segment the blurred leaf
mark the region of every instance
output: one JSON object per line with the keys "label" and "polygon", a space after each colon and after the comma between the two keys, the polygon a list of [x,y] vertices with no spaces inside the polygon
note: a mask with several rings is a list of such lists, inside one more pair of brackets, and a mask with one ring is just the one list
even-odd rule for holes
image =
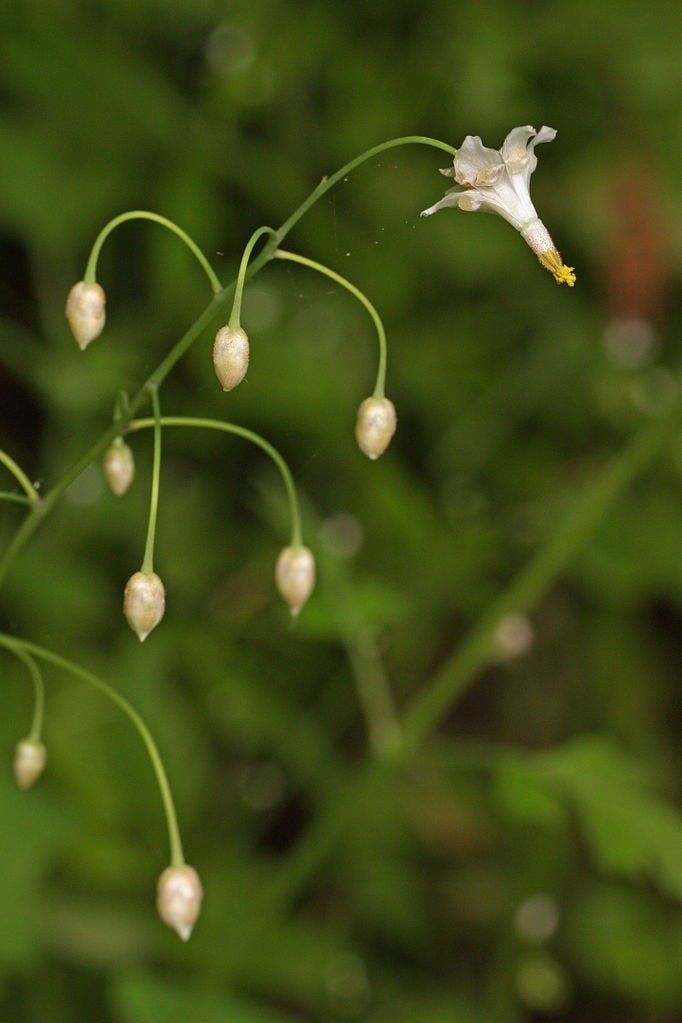
{"label": "blurred leaf", "polygon": [[158,978],[148,973],[138,972],[121,976],[116,982],[112,992],[113,1000],[120,1023],[157,1023],[161,1018],[166,1023],[285,1023],[292,1021],[294,1017],[223,994],[216,989],[192,990],[180,984]]}
{"label": "blurred leaf", "polygon": [[682,971],[678,968],[682,958],[682,924],[679,917],[670,918],[662,907],[644,893],[638,893],[613,885],[591,885],[577,894],[568,912],[568,938],[570,958],[595,987],[603,993],[612,992],[625,999],[656,1004],[660,1008],[674,1010],[682,997]]}
{"label": "blurred leaf", "polygon": [[669,896],[682,901],[682,815],[652,792],[643,769],[606,737],[584,737],[552,752],[535,757],[527,763],[529,771],[551,796],[565,798],[576,812],[582,831],[601,870],[635,880],[652,879]]}

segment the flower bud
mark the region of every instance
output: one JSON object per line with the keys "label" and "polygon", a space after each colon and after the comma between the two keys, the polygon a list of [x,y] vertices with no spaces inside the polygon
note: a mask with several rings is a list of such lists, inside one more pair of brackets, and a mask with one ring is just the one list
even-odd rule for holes
{"label": "flower bud", "polygon": [[132,450],[120,437],[113,441],[106,451],[103,460],[103,471],[108,484],[114,495],[121,496],[126,493],[133,481],[135,473],[135,464]]}
{"label": "flower bud", "polygon": [[25,739],[16,744],[13,762],[13,771],[18,786],[23,789],[30,788],[43,773],[47,758],[45,745],[30,739]]}
{"label": "flower bud", "polygon": [[99,284],[80,281],[71,288],[67,300],[65,312],[73,335],[82,351],[101,334],[105,324],[105,312],[106,294]]}
{"label": "flower bud", "polygon": [[152,630],[159,624],[163,617],[165,609],[165,588],[159,576],[155,573],[136,572],[130,577],[125,588],[123,608],[126,619],[132,630],[137,634],[142,643]]}
{"label": "flower bud", "polygon": [[311,551],[305,545],[294,547],[287,547],[282,550],[277,560],[275,571],[275,578],[278,590],[290,609],[292,616],[296,617],[309,597],[315,585],[315,560]]}
{"label": "flower bud", "polygon": [[377,459],[387,448],[396,430],[397,424],[397,418],[395,408],[392,402],[386,398],[368,398],[361,403],[358,410],[355,435],[357,442],[363,453],[373,460]]}
{"label": "flower bud", "polygon": [[248,369],[250,352],[248,334],[240,327],[235,328],[228,326],[223,326],[216,334],[213,349],[213,362],[216,375],[221,385],[225,391],[230,391],[240,384],[244,378]]}
{"label": "flower bud", "polygon": [[187,864],[180,866],[172,866],[165,869],[159,877],[157,885],[157,908],[161,920],[175,931],[184,942],[188,940],[200,914],[203,895],[202,885],[197,872]]}

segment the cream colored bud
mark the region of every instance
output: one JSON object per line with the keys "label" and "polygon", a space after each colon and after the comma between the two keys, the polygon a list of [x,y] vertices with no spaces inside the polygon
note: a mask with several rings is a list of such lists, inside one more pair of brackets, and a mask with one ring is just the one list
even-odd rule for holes
{"label": "cream colored bud", "polygon": [[165,588],[159,576],[155,573],[136,572],[130,578],[125,588],[123,608],[126,619],[131,628],[138,636],[142,643],[150,633],[162,620],[165,610]]}
{"label": "cream colored bud", "polygon": [[45,768],[47,758],[46,749],[42,743],[29,739],[25,739],[16,744],[13,762],[13,771],[18,786],[23,789],[30,788],[42,774]]}
{"label": "cream colored bud", "polygon": [[311,551],[305,546],[301,545],[296,547],[290,546],[282,550],[276,562],[275,575],[276,584],[281,595],[290,608],[292,616],[297,616],[312,592],[315,585],[316,570],[314,557]]}
{"label": "cream colored bud", "polygon": [[157,885],[157,908],[161,920],[175,931],[184,942],[188,940],[200,914],[203,895],[203,889],[197,872],[187,864],[180,866],[172,866],[165,869],[159,877]]}
{"label": "cream colored bud", "polygon": [[82,351],[101,334],[105,324],[105,312],[106,294],[99,284],[80,281],[71,288],[67,300],[65,312],[73,335]]}
{"label": "cream colored bud", "polygon": [[397,427],[397,418],[395,408],[392,402],[386,398],[368,398],[362,402],[358,410],[355,435],[357,442],[363,453],[373,460],[377,459],[388,447]]}
{"label": "cream colored bud", "polygon": [[216,375],[221,385],[225,391],[230,391],[240,384],[248,371],[250,350],[248,335],[241,327],[235,328],[228,326],[223,326],[216,334],[213,349],[213,362]]}
{"label": "cream colored bud", "polygon": [[108,484],[114,495],[121,496],[126,493],[133,481],[135,473],[135,464],[132,450],[121,438],[117,438],[106,450],[103,460],[103,471]]}

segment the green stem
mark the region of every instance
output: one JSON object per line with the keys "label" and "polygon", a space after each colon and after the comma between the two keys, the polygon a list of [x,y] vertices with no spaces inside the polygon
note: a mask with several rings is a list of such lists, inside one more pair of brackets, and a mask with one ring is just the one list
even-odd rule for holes
{"label": "green stem", "polygon": [[354,285],[335,271],[313,260],[279,248],[275,254],[275,258],[292,262],[308,267],[331,279],[349,291],[368,311],[374,323],[377,332],[379,348],[379,363],[373,397],[380,399],[384,398],[387,357],[387,347],[385,331],[382,321],[375,307],[365,295]]}
{"label": "green stem", "polygon": [[366,722],[370,746],[374,754],[379,757],[390,757],[400,745],[401,735],[388,678],[371,629],[359,627],[351,629],[346,625],[346,638],[344,643],[355,679],[358,696]]}
{"label": "green stem", "polygon": [[24,664],[29,672],[34,686],[34,709],[31,727],[28,738],[32,742],[37,743],[41,741],[44,716],[44,684],[41,672],[33,658],[19,646],[10,649]]}
{"label": "green stem", "polygon": [[24,472],[13,458],[8,454],[4,450],[0,449],[0,461],[12,474],[23,489],[31,504],[34,505],[39,502],[39,496],[35,488]]}
{"label": "green stem", "polygon": [[33,503],[29,497],[23,494],[19,494],[12,492],[4,491],[0,491],[0,500],[27,505],[31,505]]}
{"label": "green stem", "polygon": [[113,420],[115,423],[127,409],[129,402],[128,394],[124,389],[120,389],[117,395],[114,407]]}
{"label": "green stem", "polygon": [[[281,454],[266,440],[254,432],[238,425],[217,420],[188,417],[163,416],[160,420],[161,427],[191,427],[212,429],[240,436],[256,445],[266,452],[276,465],[280,472],[288,495],[292,523],[291,546],[300,546],[302,542],[302,534],[300,510],[296,489],[290,469]],[[152,419],[139,419],[131,422],[128,426],[128,431],[133,432],[154,426],[156,421]]]}
{"label": "green stem", "polygon": [[453,156],[457,153],[456,149],[448,144],[429,137],[419,136],[404,136],[380,144],[366,151],[346,164],[339,170],[330,176],[324,178],[312,193],[284,223],[279,229],[277,234],[279,241],[283,240],[293,227],[318,200],[332,187],[363,163],[387,150],[403,145],[418,144],[430,146],[446,152]]}
{"label": "green stem", "polygon": [[[120,434],[148,400],[150,386],[159,387],[174,367],[204,331],[210,326],[219,322],[218,318],[227,307],[234,293],[236,281],[227,285],[211,302],[165,356],[155,370],[131,400],[126,410],[110,428],[106,430],[84,455],[67,470],[53,487],[31,510],[16,533],[0,562],[0,586],[12,561],[27,543],[64,493],[89,465],[100,457],[110,442]],[[271,240],[248,267],[244,279],[249,280],[274,258],[277,244],[282,241],[316,201],[340,180],[362,163],[384,151],[405,144],[423,144],[454,154],[455,150],[445,143],[422,136],[409,136],[389,141],[366,151],[331,176],[324,179],[282,225]]]}
{"label": "green stem", "polygon": [[413,752],[425,741],[443,717],[472,685],[478,676],[495,658],[494,634],[502,619],[511,613],[526,613],[533,608],[579,550],[606,513],[679,428],[682,408],[678,407],[665,418],[647,424],[613,460],[568,512],[546,544],[493,603],[458,649],[442,666],[426,689],[415,697],[403,716],[403,737],[402,754]]}
{"label": "green stem", "polygon": [[125,222],[136,219],[145,219],[156,223],[166,228],[180,238],[193,254],[202,267],[208,278],[214,293],[217,294],[222,290],[222,286],[205,255],[187,233],[172,221],[167,218],[152,212],[141,210],[134,210],[119,215],[111,220],[100,232],[94,244],[88,261],[84,279],[86,283],[96,283],[96,274],[99,255],[105,240],[114,229]]}
{"label": "green stem", "polygon": [[233,304],[228,324],[232,328],[239,328],[244,285],[249,262],[254,246],[263,235],[269,234],[273,239],[277,239],[277,231],[267,226],[263,226],[253,232],[244,249],[240,264],[236,281]]}
{"label": "green stem", "polygon": [[169,841],[171,866],[181,866],[185,862],[177,818],[170,786],[158,749],[152,736],[140,714],[114,689],[96,676],[75,664],[48,650],[27,641],[0,634],[0,645],[17,654],[21,651],[61,668],[99,691],[122,710],[137,730],[146,748],[155,773],[165,812]]}
{"label": "green stem", "polygon": [[154,570],[154,550],[158,510],[160,478],[162,434],[161,427],[161,414],[157,388],[153,386],[150,390],[154,416],[152,423],[154,430],[154,446],[152,480],[148,526],[144,557],[141,572],[145,574],[151,574]]}

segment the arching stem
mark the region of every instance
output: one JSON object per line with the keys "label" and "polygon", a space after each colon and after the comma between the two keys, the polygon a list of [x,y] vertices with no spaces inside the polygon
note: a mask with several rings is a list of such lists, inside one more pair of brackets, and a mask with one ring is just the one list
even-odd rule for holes
{"label": "arching stem", "polygon": [[122,710],[137,730],[146,748],[154,770],[159,788],[165,813],[168,834],[171,866],[182,866],[185,861],[175,807],[168,779],[156,744],[146,724],[138,712],[114,689],[96,676],[75,664],[49,650],[27,641],[0,634],[0,645],[21,657],[19,651],[52,664],[62,669],[96,689]]}
{"label": "arching stem", "polygon": [[154,430],[154,445],[152,479],[147,537],[143,562],[141,569],[142,573],[149,574],[154,571],[154,550],[158,509],[160,478],[162,433],[161,428],[161,415],[157,388],[153,386],[150,390],[154,416],[152,423]]}
{"label": "arching stem", "polygon": [[13,458],[8,454],[4,450],[0,449],[0,461],[11,473],[23,489],[27,497],[31,504],[37,504],[39,500],[38,492],[25,473]]}
{"label": "arching stem", "polygon": [[[232,282],[216,295],[200,315],[162,359],[145,383],[131,399],[128,407],[113,426],[104,432],[81,458],[72,464],[47,494],[39,502],[35,503],[0,560],[0,584],[14,559],[27,543],[70,485],[102,454],[106,447],[127,425],[140,410],[148,399],[150,385],[159,387],[174,367],[207,328],[219,322],[219,318],[233,295],[236,282]],[[274,258],[277,246],[310,209],[330,188],[363,163],[385,151],[402,145],[415,144],[425,145],[454,155],[456,150],[446,143],[425,136],[408,136],[390,140],[367,150],[322,181],[281,226],[245,271],[244,280],[249,280]]]}
{"label": "arching stem", "polygon": [[149,220],[161,225],[179,237],[193,254],[202,267],[208,278],[214,293],[218,294],[222,289],[222,285],[206,257],[189,235],[176,224],[167,218],[153,212],[142,210],[133,210],[119,215],[111,220],[100,232],[93,246],[87,265],[84,280],[88,283],[95,283],[98,259],[104,242],[115,228],[128,221],[139,219]]}
{"label": "arching stem", "polygon": [[31,742],[37,743],[41,741],[44,716],[44,684],[41,672],[34,659],[20,647],[16,646],[10,650],[25,665],[32,679],[34,690],[34,709],[30,731],[28,737]]}
{"label": "arching stem", "polygon": [[0,491],[0,501],[4,500],[11,503],[16,503],[29,506],[33,503],[30,498],[24,494],[19,494],[7,491]]}
{"label": "arching stem", "polygon": [[376,380],[373,397],[380,399],[384,397],[387,359],[387,347],[385,331],[382,321],[375,307],[360,289],[336,272],[326,266],[306,257],[279,248],[275,254],[275,258],[300,264],[314,270],[336,282],[352,294],[365,308],[369,313],[374,323],[377,333],[379,348],[379,360]]}
{"label": "arching stem", "polygon": [[244,249],[236,280],[233,304],[228,324],[232,328],[239,328],[241,324],[241,310],[245,278],[251,254],[256,243],[263,235],[268,234],[274,238],[278,237],[276,231],[266,225],[253,232]]}
{"label": "arching stem", "polygon": [[[300,546],[302,542],[302,534],[300,510],[296,489],[290,469],[281,454],[266,440],[258,434],[238,425],[217,420],[189,417],[162,416],[160,420],[161,427],[185,427],[211,429],[239,436],[258,446],[269,455],[279,470],[286,488],[290,508],[292,528],[291,535],[291,546]],[[128,427],[128,433],[155,426],[155,419],[140,419],[131,421]]]}
{"label": "arching stem", "polygon": [[423,136],[405,136],[390,140],[371,148],[350,161],[329,177],[324,177],[318,186],[311,194],[284,223],[278,230],[277,234],[279,241],[283,240],[293,227],[326,192],[364,162],[388,150],[404,145],[417,144],[429,146],[446,152],[454,157],[457,151],[454,147],[439,140]]}

